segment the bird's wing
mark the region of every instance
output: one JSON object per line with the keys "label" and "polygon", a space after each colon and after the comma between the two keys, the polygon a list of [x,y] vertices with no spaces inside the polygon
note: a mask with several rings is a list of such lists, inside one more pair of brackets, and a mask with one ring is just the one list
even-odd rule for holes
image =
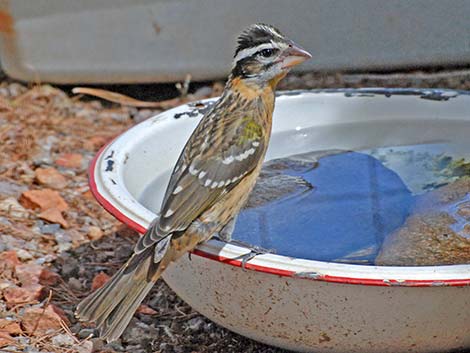
{"label": "bird's wing", "polygon": [[222,196],[238,184],[243,177],[253,171],[260,159],[264,157],[265,145],[262,128],[249,116],[233,113],[229,118],[222,119],[216,116],[205,116],[198,126],[186,145],[174,169],[163,201],[159,219],[155,222],[137,244],[135,250],[137,254],[173,233],[183,232],[196,218],[213,205]]}

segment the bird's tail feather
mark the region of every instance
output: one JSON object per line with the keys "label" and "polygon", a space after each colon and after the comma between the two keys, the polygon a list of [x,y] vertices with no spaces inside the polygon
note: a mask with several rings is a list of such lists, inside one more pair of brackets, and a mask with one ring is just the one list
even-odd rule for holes
{"label": "bird's tail feather", "polygon": [[145,257],[140,254],[139,261],[132,261],[136,258],[131,258],[111,279],[100,288],[91,294],[86,298],[77,306],[76,315],[81,321],[95,321],[101,337],[105,339],[109,342],[118,338],[127,326],[138,307],[153,286],[159,276],[154,275],[149,276],[149,272],[155,272],[158,268],[153,261],[152,251],[149,248]]}

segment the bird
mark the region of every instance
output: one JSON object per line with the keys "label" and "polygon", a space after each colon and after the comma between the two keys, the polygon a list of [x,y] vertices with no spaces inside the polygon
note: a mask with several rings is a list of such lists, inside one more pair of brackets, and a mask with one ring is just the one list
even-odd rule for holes
{"label": "bird", "polygon": [[129,259],[103,286],[92,293],[78,304],[75,314],[80,321],[95,322],[100,337],[108,342],[117,340],[127,326],[136,310],[168,265],[215,235],[223,241],[230,241],[238,213],[245,203],[256,182],[266,153],[271,133],[276,88],[280,80],[295,66],[311,58],[311,54],[284,35],[276,27],[266,24],[258,23],[248,26],[238,37],[231,70],[221,96],[204,115],[185,145],[172,172],[162,203],[159,215],[137,242]]}

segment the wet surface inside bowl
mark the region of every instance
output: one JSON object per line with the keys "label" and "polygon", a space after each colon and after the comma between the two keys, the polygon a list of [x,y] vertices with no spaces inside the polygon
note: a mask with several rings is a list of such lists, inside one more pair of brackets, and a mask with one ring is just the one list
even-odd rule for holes
{"label": "wet surface inside bowl", "polygon": [[233,238],[282,255],[317,260],[363,264],[392,265],[426,265],[470,263],[470,176],[470,165],[461,157],[454,158],[450,154],[462,156],[466,146],[458,146],[446,143],[434,143],[409,146],[389,147],[366,150],[359,152],[335,151],[313,152],[267,162],[246,207],[240,214]]}

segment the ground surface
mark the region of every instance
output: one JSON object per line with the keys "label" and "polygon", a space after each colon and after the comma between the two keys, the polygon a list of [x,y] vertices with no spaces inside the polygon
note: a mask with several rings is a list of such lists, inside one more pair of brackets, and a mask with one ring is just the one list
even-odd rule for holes
{"label": "ground surface", "polygon": [[[158,283],[147,298],[120,341],[106,345],[96,339],[88,338],[94,329],[78,324],[73,316],[74,307],[90,290],[93,282],[95,287],[124,262],[136,239],[136,234],[122,226],[102,209],[94,200],[88,188],[86,167],[93,156],[102,145],[136,123],[158,113],[158,109],[138,109],[72,96],[69,87],[56,88],[46,85],[33,85],[29,87],[4,79],[0,84],[0,227],[0,352],[76,352],[84,353],[93,351],[142,353],[147,352],[234,352],[283,352],[236,335],[216,325],[195,312],[183,302],[162,282]],[[413,72],[383,75],[361,74],[309,74],[288,76],[281,85],[281,89],[377,86],[394,87],[433,87],[459,89],[470,89],[470,71]],[[107,87],[140,98],[155,100],[174,97],[179,92],[168,86],[148,85]],[[221,83],[194,85],[190,99],[199,99],[220,93]],[[171,101],[168,105],[177,105],[179,101]]]}

